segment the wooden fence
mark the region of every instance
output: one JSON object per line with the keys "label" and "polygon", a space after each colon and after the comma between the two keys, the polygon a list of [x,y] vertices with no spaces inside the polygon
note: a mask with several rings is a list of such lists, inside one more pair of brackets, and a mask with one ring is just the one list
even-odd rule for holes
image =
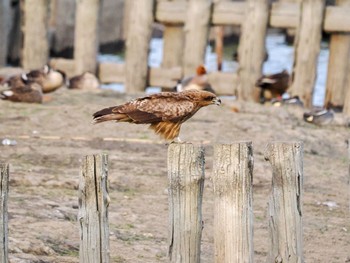
{"label": "wooden fence", "polygon": [[[214,194],[214,240],[215,262],[253,262],[254,257],[253,238],[253,150],[251,142],[239,142],[230,144],[219,144],[214,146],[213,178]],[[194,145],[190,143],[174,143],[169,145],[168,152],[169,208],[169,245],[168,258],[169,262],[185,262],[189,263],[200,262],[200,251],[202,227],[202,206],[203,190],[205,174],[204,170],[205,154],[203,146]],[[267,262],[303,262],[302,226],[303,162],[303,145],[299,142],[291,143],[276,142],[268,144],[265,154],[265,158],[272,166],[272,187],[270,196],[268,217],[270,228],[270,242],[269,253]],[[79,205],[78,222],[80,226],[80,263],[110,262],[108,211],[108,206],[110,201],[108,193],[108,173],[107,154],[87,156],[83,163],[79,185]],[[8,192],[9,169],[7,164],[0,164],[1,175],[0,216],[0,250],[1,262],[8,262],[7,200]]]}
{"label": "wooden fence", "polygon": [[[260,75],[265,53],[266,28],[296,29],[294,64],[292,82],[289,92],[300,97],[307,106],[311,106],[316,74],[317,60],[320,48],[321,31],[331,33],[329,62],[325,105],[344,106],[344,112],[350,116],[350,78],[347,77],[350,71],[350,15],[350,0],[336,0],[336,6],[325,6],[325,0],[300,0],[278,1],[270,5],[268,0],[247,0],[243,2],[202,0],[177,0],[173,1],[159,0],[126,1],[125,13],[127,24],[126,59],[125,64],[107,63],[97,64],[97,23],[99,11],[98,0],[82,0],[77,2],[76,11],[74,60],[56,58],[49,60],[52,66],[64,70],[70,75],[80,74],[84,71],[97,71],[102,83],[116,82],[125,84],[127,92],[142,92],[148,85],[168,88],[176,85],[177,80],[194,73],[195,67],[204,62],[204,53],[208,40],[208,34],[210,26],[221,26],[226,25],[241,26],[241,35],[239,47],[240,66],[238,71],[229,73],[213,72],[209,75],[209,80],[219,94],[236,94],[239,99],[250,100],[256,97],[254,85],[256,80]],[[48,41],[47,36],[48,26],[41,22],[47,20],[47,1],[41,0],[32,4],[33,0],[21,1],[24,11],[23,26],[22,64],[24,68],[37,68],[48,61]],[[149,44],[153,22],[164,24],[164,50],[162,68],[150,68],[147,63]],[[9,1],[5,0],[0,7],[0,13],[5,14]],[[7,16],[0,16],[5,21]]]}

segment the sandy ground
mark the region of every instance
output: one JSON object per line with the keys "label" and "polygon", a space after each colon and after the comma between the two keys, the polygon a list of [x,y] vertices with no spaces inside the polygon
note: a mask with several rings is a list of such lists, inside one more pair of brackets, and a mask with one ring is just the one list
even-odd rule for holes
{"label": "sandy ground", "polygon": [[[9,252],[11,262],[78,262],[79,240],[79,227],[76,219],[78,212],[78,183],[81,164],[84,155],[106,152],[109,156],[110,205],[109,209],[111,262],[166,262],[168,213],[167,194],[167,170],[166,166],[167,146],[145,126],[137,125],[108,123],[91,126],[91,114],[103,107],[115,105],[133,97],[109,91],[90,92],[72,91],[63,88],[50,95],[52,100],[41,105],[22,104],[0,101],[0,139],[8,138],[16,140],[17,146],[0,146],[0,160],[10,163],[9,224]],[[237,141],[252,141],[254,150],[254,238],[255,262],[265,262],[268,249],[267,201],[271,184],[271,168],[264,158],[266,143],[272,141],[304,141],[304,192],[303,209],[305,262],[350,262],[350,226],[347,147],[346,140],[350,138],[349,128],[333,125],[321,128],[302,122],[302,110],[291,107],[278,108],[247,103],[241,104],[224,98],[222,107],[211,106],[201,110],[182,127],[181,140],[198,143],[205,142],[206,154],[206,176],[203,209],[204,226],[202,244],[202,262],[213,262],[213,190],[211,178],[212,174],[213,144]],[[231,110],[232,106],[238,107],[241,111],[237,114]],[[102,138],[114,138],[122,141],[106,141]]]}

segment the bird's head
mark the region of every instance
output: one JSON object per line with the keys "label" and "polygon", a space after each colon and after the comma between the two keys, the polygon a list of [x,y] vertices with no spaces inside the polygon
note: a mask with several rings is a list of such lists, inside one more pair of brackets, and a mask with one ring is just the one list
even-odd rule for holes
{"label": "bird's head", "polygon": [[207,74],[206,69],[203,65],[201,65],[197,67],[196,70],[196,74],[199,76]]}
{"label": "bird's head", "polygon": [[202,107],[214,104],[219,106],[221,104],[221,100],[213,93],[206,91],[198,91],[198,95],[199,105]]}

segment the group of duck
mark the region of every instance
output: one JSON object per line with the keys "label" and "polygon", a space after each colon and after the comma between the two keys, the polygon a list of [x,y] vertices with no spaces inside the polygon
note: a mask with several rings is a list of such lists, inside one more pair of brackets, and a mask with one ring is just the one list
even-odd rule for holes
{"label": "group of duck", "polygon": [[99,87],[99,82],[95,75],[89,72],[86,72],[80,75],[75,76],[70,79],[67,78],[65,72],[59,70],[55,70],[46,64],[43,68],[34,70],[24,73],[15,75],[7,78],[3,78],[0,82],[0,99],[16,102],[37,103],[41,103],[46,99],[44,94],[53,92],[58,89],[65,86],[69,89],[95,89]]}
{"label": "group of duck", "polygon": [[[69,79],[63,71],[53,69],[46,64],[43,68],[10,77],[10,78],[0,81],[0,99],[17,102],[38,103],[42,103],[45,98],[44,94],[52,92],[65,85],[69,89],[97,89],[100,84],[98,80],[94,74],[87,72]],[[298,96],[287,98],[282,97],[286,92],[290,84],[290,75],[285,69],[282,72],[270,75],[265,75],[258,79],[256,83],[256,87],[260,88],[260,102],[265,103],[270,102],[273,106],[290,105],[295,105],[303,107],[303,103]],[[191,89],[203,90],[211,92],[215,94],[215,91],[209,83],[207,71],[203,65],[197,67],[195,75],[179,81],[173,91],[178,92]],[[323,109],[304,113],[304,120],[307,122],[321,125],[331,122],[334,116],[332,110]]]}
{"label": "group of duck", "polygon": [[[290,75],[286,69],[278,73],[269,75],[264,75],[256,81],[256,87],[261,89],[259,99],[261,104],[269,103],[274,106],[293,105],[300,107],[304,107],[303,103],[298,96],[283,98],[283,97],[290,85]],[[191,89],[197,89],[211,92],[215,94],[214,90],[208,81],[208,76],[204,66],[199,66],[196,71],[196,75],[184,79],[178,82],[178,83],[174,90],[178,92],[181,91]],[[306,112],[302,115],[305,122],[321,125],[329,124],[333,120],[334,116],[333,111],[328,109],[318,109],[318,108],[308,112]]]}

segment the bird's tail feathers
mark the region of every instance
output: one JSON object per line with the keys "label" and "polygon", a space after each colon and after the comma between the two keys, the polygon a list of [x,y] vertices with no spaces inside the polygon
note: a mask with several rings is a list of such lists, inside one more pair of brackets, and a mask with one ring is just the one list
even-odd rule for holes
{"label": "bird's tail feathers", "polygon": [[110,107],[112,108],[106,108],[99,111],[93,114],[93,119],[92,123],[95,124],[107,121],[114,121],[112,120],[119,122],[124,121],[130,121],[130,118],[125,114],[121,113],[117,113],[113,112],[113,109],[115,109],[115,107]]}

